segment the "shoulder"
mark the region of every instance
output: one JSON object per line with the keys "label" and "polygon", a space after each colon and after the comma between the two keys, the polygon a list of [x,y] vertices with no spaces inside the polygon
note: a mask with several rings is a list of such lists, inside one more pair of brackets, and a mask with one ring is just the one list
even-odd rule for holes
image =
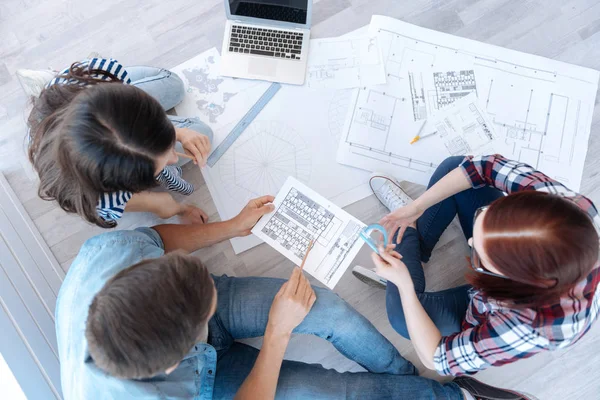
{"label": "shoulder", "polygon": [[521,332],[521,335],[527,334],[529,338],[535,338],[548,349],[556,349],[566,347],[576,342],[586,333],[597,319],[600,309],[600,266],[597,267],[582,281],[561,298],[558,303],[535,309],[528,308],[522,309],[514,309],[503,305],[479,293],[475,298],[475,307],[480,316],[479,320],[470,321],[472,325],[480,324],[484,321],[494,326],[495,331],[501,335],[504,332]]}
{"label": "shoulder", "polygon": [[119,272],[146,259],[161,257],[164,253],[161,239],[157,232],[150,228],[141,228],[136,230],[107,232],[87,240],[69,269],[59,292],[55,311],[56,331],[61,366],[69,370],[69,374],[81,373],[86,351],[85,328],[89,306],[96,294],[100,291],[107,281]]}
{"label": "shoulder", "polygon": [[138,263],[144,259],[161,257],[164,253],[163,244],[157,232],[150,228],[139,228],[135,230],[114,231],[101,234],[86,241],[81,248],[77,256],[71,265],[58,295],[57,315],[65,308],[76,307],[75,304],[88,301],[103,287],[104,283],[120,271]]}
{"label": "shoulder", "polygon": [[153,228],[138,228],[134,230],[122,230],[107,232],[93,237],[87,240],[82,246],[79,254],[83,253],[92,248],[96,250],[107,248],[114,248],[114,246],[144,245],[160,247],[163,245],[159,235]]}

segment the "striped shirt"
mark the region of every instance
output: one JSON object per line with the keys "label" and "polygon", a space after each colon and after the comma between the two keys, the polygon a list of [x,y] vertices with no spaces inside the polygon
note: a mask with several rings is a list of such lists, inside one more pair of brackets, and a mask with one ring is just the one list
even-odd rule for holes
{"label": "striped shirt", "polygon": [[[589,275],[561,298],[559,303],[541,308],[516,310],[507,307],[473,289],[471,300],[462,324],[462,331],[442,338],[434,355],[435,368],[440,374],[456,376],[473,373],[491,366],[501,366],[546,350],[554,350],[568,347],[578,340],[586,333],[597,318],[600,307],[600,263],[597,263]],[[597,230],[600,230],[600,219],[597,209],[589,199],[568,189],[563,185],[524,163],[509,160],[499,155],[466,158],[460,166],[475,188],[492,186],[507,193],[529,190],[541,191],[561,196],[575,203],[591,217]]]}
{"label": "striped shirt", "polygon": [[[115,192],[102,194],[99,199],[96,209],[100,217],[106,221],[114,221],[122,217],[124,211],[127,203],[132,197],[134,193],[127,191],[121,190]],[[182,178],[182,171],[180,167],[176,166],[166,166],[159,174],[156,178],[157,182],[163,187],[169,190],[186,195],[193,193],[194,187]],[[92,58],[87,60],[82,61],[79,65],[84,68],[92,70],[100,70],[108,72],[115,76],[126,84],[131,84],[132,82],[125,67],[114,59]],[[66,68],[53,79],[45,87],[49,87],[55,84],[80,84],[75,79],[63,77],[69,73],[70,68]],[[106,80],[107,76],[99,74],[92,74],[93,77]]]}

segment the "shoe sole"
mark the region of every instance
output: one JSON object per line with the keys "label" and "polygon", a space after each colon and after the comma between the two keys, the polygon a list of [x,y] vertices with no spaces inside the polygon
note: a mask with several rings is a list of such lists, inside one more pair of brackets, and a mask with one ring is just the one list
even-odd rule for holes
{"label": "shoe sole", "polygon": [[378,281],[376,281],[358,272],[352,270],[352,274],[358,279],[369,286],[381,289],[386,289],[388,286]]}

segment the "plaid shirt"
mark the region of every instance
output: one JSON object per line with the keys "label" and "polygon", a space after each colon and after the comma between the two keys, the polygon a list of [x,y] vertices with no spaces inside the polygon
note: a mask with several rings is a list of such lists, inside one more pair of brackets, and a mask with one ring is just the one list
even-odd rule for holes
{"label": "plaid shirt", "polygon": [[[538,352],[563,348],[573,344],[587,332],[598,315],[600,304],[600,262],[587,277],[561,298],[559,303],[539,309],[513,310],[502,305],[478,291],[473,290],[471,301],[462,324],[462,331],[442,338],[434,355],[435,368],[442,375],[457,375],[471,374],[491,366],[499,366],[532,356]],[[528,190],[542,191],[561,196],[574,202],[592,218],[598,231],[600,227],[600,218],[594,204],[587,198],[570,190],[563,185],[524,163],[509,160],[499,155],[466,157],[461,166],[465,174],[471,181],[474,188],[492,186],[507,193]]]}

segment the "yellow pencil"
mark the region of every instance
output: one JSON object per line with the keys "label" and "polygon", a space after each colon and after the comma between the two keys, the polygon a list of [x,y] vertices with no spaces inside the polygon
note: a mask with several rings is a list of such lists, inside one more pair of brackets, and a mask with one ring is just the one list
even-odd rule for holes
{"label": "yellow pencil", "polygon": [[179,158],[180,157],[186,158],[191,160],[195,160],[195,158],[191,156],[184,153],[176,152],[176,154]]}
{"label": "yellow pencil", "polygon": [[301,264],[300,269],[302,271],[306,261],[309,254],[312,249],[314,240],[311,240],[308,246]]}
{"label": "yellow pencil", "polygon": [[416,136],[411,140],[410,144],[412,144],[419,140],[420,139],[420,135],[422,132],[424,128],[427,123],[427,120],[424,120],[423,123],[419,129]]}
{"label": "yellow pencil", "polygon": [[410,144],[413,144],[418,141],[425,138],[436,135],[437,133],[437,131],[435,131],[431,133],[426,135],[421,136],[419,135],[415,136],[411,141]]}

